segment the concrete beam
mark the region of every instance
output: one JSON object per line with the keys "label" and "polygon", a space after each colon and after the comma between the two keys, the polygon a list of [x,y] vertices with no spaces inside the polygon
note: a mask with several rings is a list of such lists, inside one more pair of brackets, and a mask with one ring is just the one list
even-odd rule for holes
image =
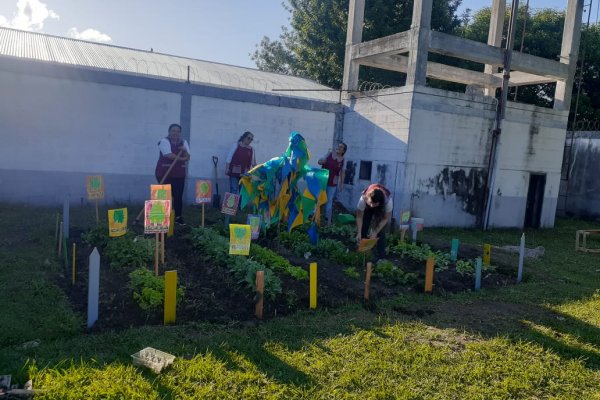
{"label": "concrete beam", "polygon": [[561,50],[560,63],[565,66],[567,71],[564,80],[557,82],[555,91],[554,108],[560,110],[569,110],[571,101],[572,89],[578,56],[579,45],[581,34],[582,15],[584,2],[583,0],[569,0],[566,11]]}
{"label": "concrete beam", "polygon": [[[502,65],[503,61],[504,50],[493,46],[478,42],[435,31],[431,31],[431,40],[429,50],[436,53],[442,54],[485,64],[496,65]],[[515,70],[551,78],[558,80],[566,79],[568,75],[568,70],[567,66],[558,62],[543,58],[522,53],[513,52],[512,59],[512,69]]]}
{"label": "concrete beam", "polygon": [[[502,85],[502,79],[491,75],[455,67],[433,62],[428,62],[426,69],[426,77],[466,84],[472,84],[480,86],[490,86],[497,87]],[[406,73],[408,69],[408,57],[397,55],[382,55],[363,59],[360,61],[361,65]]]}
{"label": "concrete beam", "polygon": [[358,90],[359,64],[352,60],[352,47],[362,41],[362,35],[364,19],[365,0],[350,0],[349,5],[348,21],[347,32],[344,67],[342,89],[355,91]]}
{"label": "concrete beam", "polygon": [[362,58],[380,55],[405,53],[409,51],[410,41],[410,31],[405,31],[396,34],[362,43],[352,46],[352,59],[359,62]]}
{"label": "concrete beam", "polygon": [[[491,10],[490,26],[489,27],[487,44],[496,47],[501,48],[505,11],[506,13],[506,0],[493,0]],[[489,74],[494,74],[498,72],[498,65],[486,64],[484,68],[484,73]],[[495,90],[495,87],[486,87],[484,93],[486,95],[492,95]]]}
{"label": "concrete beam", "polygon": [[[518,86],[539,84],[556,82],[556,79],[527,73],[518,71],[512,71],[510,74],[509,86]],[[497,73],[493,75],[502,81],[502,73]],[[495,85],[498,87],[502,86],[502,82],[500,85]]]}
{"label": "concrete beam", "polygon": [[426,75],[428,52],[431,34],[431,19],[433,0],[414,0],[413,4],[412,25],[411,23],[408,66],[406,84],[407,86],[414,85],[426,86]]}

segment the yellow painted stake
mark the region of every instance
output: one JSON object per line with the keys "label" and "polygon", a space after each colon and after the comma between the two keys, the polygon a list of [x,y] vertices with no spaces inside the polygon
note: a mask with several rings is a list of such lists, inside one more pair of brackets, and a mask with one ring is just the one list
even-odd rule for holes
{"label": "yellow painted stake", "polygon": [[433,257],[429,257],[426,262],[425,284],[424,292],[428,293],[432,293],[433,287],[434,262],[434,258]]}
{"label": "yellow painted stake", "polygon": [[76,275],[76,243],[73,243],[72,256],[72,283],[73,287],[75,285]]}
{"label": "yellow painted stake", "polygon": [[484,265],[489,266],[490,266],[491,258],[491,245],[489,244],[484,244],[484,248],[483,261]]}
{"label": "yellow painted stake", "polygon": [[317,305],[317,263],[310,263],[310,309],[316,309]]}
{"label": "yellow painted stake", "polygon": [[176,302],[177,280],[177,270],[171,271],[166,271],[164,276],[165,282],[164,305],[164,325],[176,322]]}

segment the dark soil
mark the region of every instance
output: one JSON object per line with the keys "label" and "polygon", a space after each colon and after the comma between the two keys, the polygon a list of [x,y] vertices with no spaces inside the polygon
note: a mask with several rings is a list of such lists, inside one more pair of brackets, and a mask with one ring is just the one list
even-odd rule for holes
{"label": "dark soil", "polygon": [[[178,285],[185,287],[185,296],[177,308],[177,322],[202,321],[221,323],[236,323],[253,324],[259,321],[254,318],[255,299],[253,295],[238,285],[226,269],[204,261],[203,255],[193,247],[187,235],[191,228],[177,226],[174,237],[166,239],[165,264],[159,268],[160,275],[169,270],[176,270],[178,275]],[[405,271],[417,274],[417,283],[407,286],[390,284],[374,276],[371,281],[369,302],[364,302],[364,287],[365,267],[359,269],[360,279],[351,278],[344,272],[345,266],[312,256],[308,259],[296,256],[287,249],[276,245],[274,240],[259,239],[260,244],[270,248],[289,260],[292,264],[308,270],[311,262],[318,262],[318,308],[331,308],[354,302],[362,303],[373,308],[376,301],[385,298],[390,298],[402,293],[423,292],[425,266],[406,259],[390,258]],[[111,268],[105,259],[101,256],[101,272],[99,318],[93,330],[118,329],[149,324],[162,324],[163,316],[161,311],[147,313],[137,305],[129,288],[129,270],[119,270]],[[300,309],[307,309],[309,305],[309,282],[297,280],[281,273],[276,273],[282,282],[282,293],[274,300],[266,300],[264,304],[264,319],[292,313]],[[77,244],[77,263],[76,284],[71,286],[71,271],[70,266],[60,281],[75,310],[83,315],[87,315],[88,258],[92,250],[79,239],[82,230],[72,229],[71,237]],[[434,295],[467,291],[474,287],[473,276],[463,276],[451,266],[447,270],[434,273]],[[482,288],[489,288],[514,284],[514,277],[501,273],[495,272],[482,275]],[[469,257],[469,249],[461,244],[462,257]]]}

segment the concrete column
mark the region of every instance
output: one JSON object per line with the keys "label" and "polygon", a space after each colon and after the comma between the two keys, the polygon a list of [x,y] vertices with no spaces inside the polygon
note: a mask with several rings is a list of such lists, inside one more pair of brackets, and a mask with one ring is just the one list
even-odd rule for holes
{"label": "concrete column", "polygon": [[432,6],[433,0],[415,0],[413,7],[412,25],[410,31],[411,40],[409,48],[409,54],[406,85],[425,85],[427,73],[427,61],[430,38]]}
{"label": "concrete column", "polygon": [[[491,11],[490,25],[489,28],[487,44],[496,47],[501,47],[503,31],[503,26],[506,9],[506,0],[493,0]],[[498,66],[486,64],[484,71],[487,74],[498,73]],[[486,87],[483,93],[488,96],[494,96],[496,87]]]}
{"label": "concrete column", "polygon": [[563,33],[560,62],[565,64],[569,64],[569,73],[567,79],[563,81],[557,81],[555,92],[554,109],[561,110],[569,110],[571,100],[572,88],[578,57],[578,53],[581,34],[582,14],[583,10],[584,0],[569,0],[567,6]]}
{"label": "concrete column", "polygon": [[347,32],[344,67],[342,90],[358,90],[358,85],[359,69],[360,65],[352,60],[352,45],[362,43],[362,35],[364,18],[365,0],[350,0],[349,6]]}

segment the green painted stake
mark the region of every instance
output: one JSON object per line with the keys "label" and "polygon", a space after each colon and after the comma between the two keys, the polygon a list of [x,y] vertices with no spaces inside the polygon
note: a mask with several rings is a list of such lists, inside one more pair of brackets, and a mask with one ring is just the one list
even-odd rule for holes
{"label": "green painted stake", "polygon": [[452,261],[456,261],[458,256],[459,243],[459,239],[455,239],[452,239],[451,246],[451,259]]}

